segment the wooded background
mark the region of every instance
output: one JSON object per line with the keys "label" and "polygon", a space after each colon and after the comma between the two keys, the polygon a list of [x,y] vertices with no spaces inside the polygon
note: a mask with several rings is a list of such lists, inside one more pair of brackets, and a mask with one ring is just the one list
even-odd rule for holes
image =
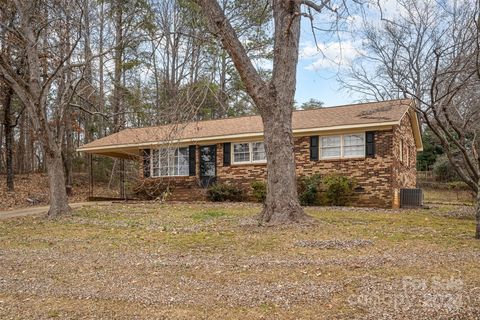
{"label": "wooded background", "polygon": [[[73,170],[85,171],[85,156],[74,152],[78,146],[128,127],[140,127],[195,120],[212,119],[256,113],[251,101],[243,89],[243,85],[228,55],[216,39],[206,29],[202,18],[187,1],[167,0],[156,1],[136,0],[99,1],[95,0],[62,1],[54,0],[25,2],[19,5],[10,1],[2,1],[0,44],[5,63],[20,77],[27,76],[28,58],[20,52],[25,36],[13,28],[20,15],[28,15],[33,24],[32,28],[40,32],[35,49],[43,69],[42,79],[51,76],[53,84],[46,105],[47,122],[56,137],[61,132],[61,149],[67,184],[71,184]],[[39,143],[39,132],[30,124],[25,107],[6,80],[0,75],[1,98],[0,151],[0,174],[11,170],[20,174],[46,170],[45,155]],[[264,1],[245,1],[240,5],[223,0],[224,11],[233,22],[237,31],[248,44],[248,54],[258,59],[268,58],[272,44],[268,31],[271,18]],[[54,74],[52,64],[65,59],[67,68]]]}

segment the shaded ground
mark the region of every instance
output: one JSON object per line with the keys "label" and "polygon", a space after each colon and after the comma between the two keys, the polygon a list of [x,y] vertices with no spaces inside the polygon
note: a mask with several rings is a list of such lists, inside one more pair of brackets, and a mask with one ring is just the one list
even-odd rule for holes
{"label": "shaded ground", "polygon": [[[48,177],[46,173],[31,173],[33,174],[15,175],[15,192],[7,192],[6,187],[6,179],[5,175],[0,175],[0,211],[31,207],[44,206],[48,205],[49,201],[49,192]],[[76,174],[73,187],[73,194],[69,198],[69,202],[80,202],[87,201],[88,197],[88,178],[86,174]],[[116,195],[116,190],[108,190],[105,183],[96,182],[94,186],[94,195],[108,196],[112,196]]]}
{"label": "shaded ground", "polygon": [[[45,215],[48,213],[50,206],[32,206],[32,207],[16,209],[4,211],[0,211],[0,220],[14,218],[29,216],[40,216]],[[71,203],[69,204],[72,209],[77,209],[86,206],[92,206],[107,205],[111,202],[81,202],[79,203]]]}
{"label": "shaded ground", "polygon": [[[12,210],[22,208],[28,208],[42,206],[47,206],[49,202],[48,185],[48,178],[46,173],[21,174],[15,176],[15,192],[6,192],[6,179],[5,175],[0,175],[0,211]],[[427,204],[463,204],[468,205],[473,204],[474,198],[471,192],[463,190],[433,189],[428,188],[423,188],[424,199]],[[87,174],[77,173],[74,176],[73,194],[69,198],[69,203],[74,203],[83,202],[88,200],[88,178]],[[113,183],[109,189],[107,182],[100,182],[98,177],[94,177],[94,188],[93,195],[101,197],[118,197],[118,187]]]}
{"label": "shaded ground", "polygon": [[318,222],[313,226],[257,227],[254,218],[260,207],[249,204],[139,204],[95,206],[76,210],[73,216],[51,221],[34,216],[0,221],[0,319],[28,318],[91,319],[233,318],[246,319],[251,318],[380,319],[445,318],[478,319],[480,315],[480,241],[473,240],[474,220],[470,208],[442,206],[427,210],[405,211],[340,208],[312,208],[307,210]]}

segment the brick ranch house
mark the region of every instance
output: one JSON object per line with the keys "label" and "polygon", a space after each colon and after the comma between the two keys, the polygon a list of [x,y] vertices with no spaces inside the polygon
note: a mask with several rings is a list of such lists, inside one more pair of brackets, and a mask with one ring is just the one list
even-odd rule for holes
{"label": "brick ranch house", "polygon": [[[412,106],[413,101],[404,99],[373,103],[366,103],[293,112],[294,151],[298,176],[317,174],[325,175],[335,173],[354,178],[358,185],[356,206],[390,207],[397,203],[400,188],[416,188],[416,154],[423,149],[418,118]],[[235,184],[248,189],[253,181],[266,178],[266,162],[263,141],[263,126],[260,116],[239,117],[142,128],[126,129],[84,145],[77,151],[112,157],[132,159],[143,158],[143,176],[148,180],[162,179],[172,185],[172,198],[178,195],[177,200],[197,200],[203,188],[214,182]]]}

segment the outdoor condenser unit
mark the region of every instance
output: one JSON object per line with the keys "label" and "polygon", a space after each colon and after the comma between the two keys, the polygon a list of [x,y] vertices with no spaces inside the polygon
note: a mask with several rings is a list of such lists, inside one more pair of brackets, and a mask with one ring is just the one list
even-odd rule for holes
{"label": "outdoor condenser unit", "polygon": [[423,206],[423,194],[422,189],[416,188],[414,189],[400,189],[400,207],[402,208],[406,208],[419,207]]}

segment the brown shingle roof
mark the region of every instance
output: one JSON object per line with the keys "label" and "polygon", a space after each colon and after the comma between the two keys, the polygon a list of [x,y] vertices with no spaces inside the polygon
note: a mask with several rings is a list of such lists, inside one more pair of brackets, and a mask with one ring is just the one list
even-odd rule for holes
{"label": "brown shingle roof", "polygon": [[[246,116],[242,117],[201,121],[181,124],[152,127],[126,129],[119,132],[94,141],[81,147],[78,151],[85,151],[89,149],[111,148],[117,146],[133,146],[140,144],[176,140],[201,140],[206,138],[236,135],[260,134],[264,131],[260,116]],[[293,111],[293,130],[325,128],[343,126],[358,126],[399,121],[407,111],[412,101],[407,99],[381,102],[356,104],[311,110]]]}

